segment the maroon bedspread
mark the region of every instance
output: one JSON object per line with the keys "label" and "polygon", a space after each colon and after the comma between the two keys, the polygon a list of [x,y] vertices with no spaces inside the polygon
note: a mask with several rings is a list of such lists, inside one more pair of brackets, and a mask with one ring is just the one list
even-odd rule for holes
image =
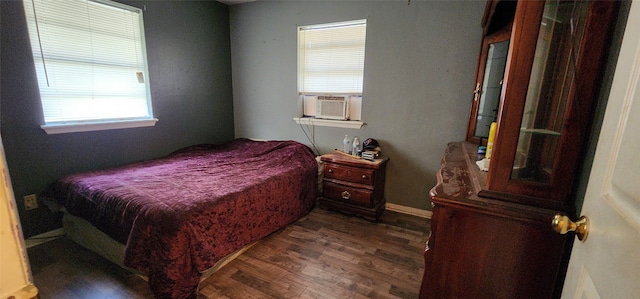
{"label": "maroon bedspread", "polygon": [[224,145],[202,145],[185,148],[160,159],[137,163],[114,169],[70,175],[55,182],[47,195],[65,207],[72,214],[86,219],[99,229],[125,245],[124,264],[148,275],[150,286],[157,298],[196,298],[199,273],[209,268],[226,255],[252,242],[260,239],[307,214],[314,205],[316,196],[317,164],[313,154],[307,146],[293,141],[253,141],[246,139],[238,139]]}

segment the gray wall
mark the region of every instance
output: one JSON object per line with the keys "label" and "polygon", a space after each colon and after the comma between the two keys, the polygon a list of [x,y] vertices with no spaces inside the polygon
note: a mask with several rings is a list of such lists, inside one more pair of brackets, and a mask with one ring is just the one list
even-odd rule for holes
{"label": "gray wall", "polygon": [[261,1],[231,6],[230,10],[235,136],[271,139],[292,139],[310,145],[301,128],[291,119],[297,116],[297,26],[367,18],[367,33],[362,116],[367,125],[359,130],[325,127],[314,128],[315,142],[323,154],[341,146],[344,135],[357,136],[362,140],[370,136],[380,141],[383,153],[391,158],[387,171],[386,197],[387,202],[420,209],[430,209],[428,191],[436,182],[435,174],[447,142],[464,140],[481,36],[481,20],[485,5],[484,1],[410,1],[340,1]]}
{"label": "gray wall", "polygon": [[1,104],[0,127],[10,174],[25,237],[30,236],[60,227],[60,218],[41,206],[37,210],[24,211],[21,200],[24,195],[41,192],[51,181],[62,175],[79,171],[103,168],[158,157],[184,146],[201,143],[218,143],[230,140],[234,138],[231,75],[228,7],[217,2],[189,1],[156,1],[124,2],[140,8],[146,7],[144,15],[150,82],[154,114],[160,120],[154,127],[53,135],[48,135],[39,127],[43,122],[36,79],[21,1],[3,1],[1,3],[1,69],[0,94]]}

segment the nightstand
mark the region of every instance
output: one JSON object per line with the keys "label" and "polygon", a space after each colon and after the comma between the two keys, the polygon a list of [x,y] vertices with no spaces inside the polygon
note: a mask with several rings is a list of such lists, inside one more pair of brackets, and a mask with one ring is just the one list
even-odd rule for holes
{"label": "nightstand", "polygon": [[385,202],[384,193],[386,166],[389,158],[385,157],[369,161],[355,157],[337,153],[329,153],[321,156],[321,160],[324,164],[323,193],[319,200],[319,204],[321,208],[337,210],[345,213],[358,215],[373,221],[377,221],[385,209]]}

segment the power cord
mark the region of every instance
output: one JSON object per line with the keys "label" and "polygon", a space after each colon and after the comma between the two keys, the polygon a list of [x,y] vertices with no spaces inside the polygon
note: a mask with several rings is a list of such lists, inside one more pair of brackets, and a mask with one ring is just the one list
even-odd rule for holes
{"label": "power cord", "polygon": [[[309,123],[306,131],[302,123],[303,121],[302,120],[298,122],[301,129],[311,144],[313,148],[313,150],[316,154],[319,157],[320,153],[315,143],[315,127],[313,124]],[[308,129],[309,133],[306,133]]]}

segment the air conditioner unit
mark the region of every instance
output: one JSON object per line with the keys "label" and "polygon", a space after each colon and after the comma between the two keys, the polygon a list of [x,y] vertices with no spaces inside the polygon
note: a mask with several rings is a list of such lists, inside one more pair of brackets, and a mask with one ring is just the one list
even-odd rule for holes
{"label": "air conditioner unit", "polygon": [[330,119],[341,120],[347,120],[349,117],[349,96],[318,96],[316,103],[316,118]]}

